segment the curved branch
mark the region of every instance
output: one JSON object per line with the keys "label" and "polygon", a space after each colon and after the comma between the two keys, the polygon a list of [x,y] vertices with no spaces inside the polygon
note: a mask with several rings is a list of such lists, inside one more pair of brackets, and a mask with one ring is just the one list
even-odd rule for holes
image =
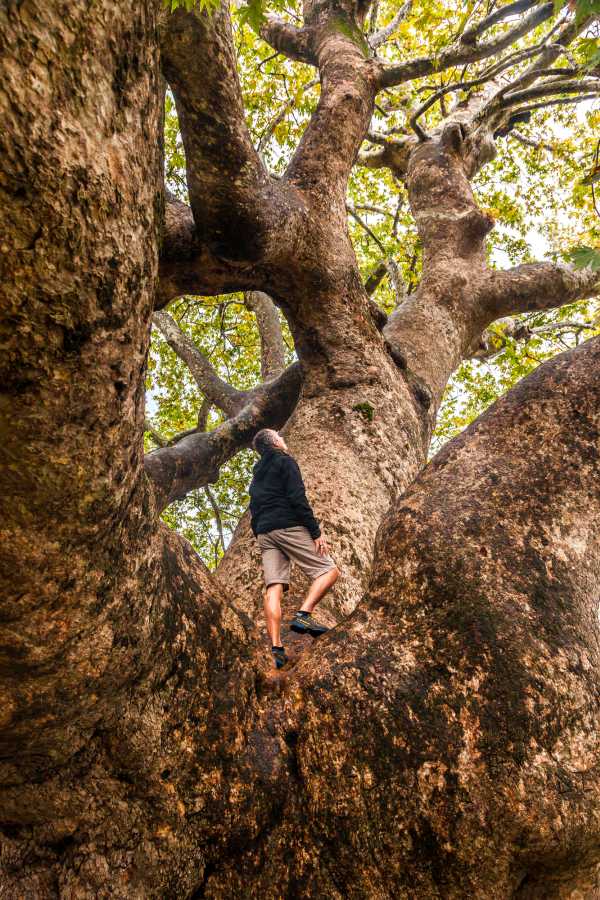
{"label": "curved branch", "polygon": [[157,449],[145,455],[144,464],[146,472],[154,484],[157,507],[161,510],[176,500],[182,499],[191,491],[217,480],[220,466],[242,449],[248,446],[257,431],[265,427],[281,428],[293,411],[298,399],[301,383],[300,366],[294,363],[277,380],[263,385],[249,396],[248,402],[238,414],[210,432],[196,433],[184,437],[173,446]]}
{"label": "curved branch", "polygon": [[369,36],[368,41],[371,47],[375,49],[387,42],[390,37],[394,34],[399,24],[407,18],[411,11],[414,0],[405,0],[405,1],[387,26],[385,26]]}
{"label": "curved branch", "polygon": [[261,376],[264,381],[270,380],[280,375],[285,370],[285,348],[279,315],[277,308],[269,296],[263,292],[253,291],[245,293],[245,306],[254,312],[260,336],[261,346]]}
{"label": "curved branch", "polygon": [[[282,181],[271,178],[253,145],[245,119],[227,3],[223,2],[220,7],[209,14],[195,9],[187,12],[180,8],[166,17],[161,33],[161,59],[165,76],[174,94],[185,151],[187,181],[194,223],[193,232],[186,224],[187,246],[202,251],[200,259],[189,253],[181,282],[205,281],[201,263],[208,262],[215,271],[209,281],[237,282],[235,289],[260,288],[266,283],[265,268],[291,251],[302,210],[300,201]],[[172,283],[177,280],[177,261],[172,258],[166,274],[163,264],[163,277],[169,276]],[[264,266],[249,279],[248,270]]]}
{"label": "curved branch", "polygon": [[181,329],[172,317],[167,312],[155,312],[153,316],[153,322],[169,345],[174,351],[187,365],[198,387],[207,400],[227,414],[232,415],[239,412],[244,403],[246,394],[236,389],[220,378],[213,366],[193,342]]}
{"label": "curved branch", "polygon": [[588,26],[598,19],[598,14],[591,14],[580,19],[576,17],[561,28],[557,38],[545,46],[543,52],[515,82],[506,86],[502,93],[508,90],[524,89],[531,84],[550,66],[564,54],[569,58],[568,48],[575,38],[586,30]]}
{"label": "curved branch", "polygon": [[[411,115],[409,123],[411,127],[417,131],[416,123],[421,116],[439,100],[442,101],[447,94],[459,91],[465,91],[485,84],[493,80],[504,71],[515,64],[517,60],[513,53],[504,59],[500,59],[498,63],[487,68],[479,77],[466,81],[458,81],[443,86],[437,90]],[[516,55],[519,60],[535,54],[541,52],[544,44],[540,44],[533,48],[530,48]]]}
{"label": "curved branch", "polygon": [[493,56],[506,48],[552,17],[554,13],[554,2],[547,2],[538,6],[518,24],[504,34],[485,44],[470,46],[458,43],[441,52],[439,57],[425,57],[405,62],[398,65],[382,68],[379,78],[379,88],[389,87],[434,73],[438,73],[452,66],[464,65]]}
{"label": "curved branch", "polygon": [[466,44],[474,44],[481,35],[495,25],[503,21],[511,16],[525,11],[538,4],[539,0],[515,0],[515,2],[506,5],[496,10],[462,33],[460,37],[460,42]]}
{"label": "curved branch", "polygon": [[589,268],[576,269],[571,265],[546,262],[540,262],[520,265],[507,270],[490,270],[487,283],[481,290],[481,304],[487,315],[493,319],[530,311],[551,309],[576,301],[596,296],[600,291],[600,273]]}
{"label": "curved branch", "polygon": [[[232,232],[236,223],[242,224],[242,209],[256,197],[267,176],[252,143],[245,120],[228,9],[223,5],[209,14],[193,10],[188,12],[181,8],[166,17],[161,34],[161,61],[165,76],[174,94],[186,156],[187,180],[192,210],[199,239],[221,255],[227,256],[232,250]],[[242,256],[239,248],[232,256]]]}
{"label": "curved branch", "polygon": [[[473,125],[485,128],[489,121],[493,121],[495,129],[499,127],[506,121],[507,111],[511,106],[503,107],[503,99],[508,93],[517,94],[523,91],[539,79],[550,66],[563,55],[568,55],[568,48],[575,38],[587,29],[590,24],[597,19],[598,15],[589,15],[583,19],[568,22],[560,29],[556,40],[549,41],[550,34],[541,45],[541,51],[535,60],[524,72],[511,82],[502,86],[480,109],[474,118]],[[558,101],[550,101],[549,103],[526,107],[524,111],[532,110],[545,105],[552,105]],[[558,30],[556,25],[553,31]],[[581,96],[580,100],[586,99]]]}
{"label": "curved branch", "polygon": [[374,107],[376,64],[369,57],[365,39],[355,21],[333,8],[323,9],[316,3],[311,15],[318,19],[312,26],[315,31],[315,43],[322,86],[318,106],[312,116],[285,174],[286,181],[320,198],[323,193],[322,186],[327,185],[327,205],[342,213],[348,176],[369,124]]}
{"label": "curved branch", "polygon": [[262,284],[265,279],[262,269],[251,263],[217,257],[198,236],[191,208],[167,192],[159,264],[159,282],[157,287],[154,309],[161,310],[173,300],[184,295],[214,296],[252,288]]}
{"label": "curved branch", "polygon": [[599,95],[600,91],[595,91],[592,93],[583,94],[573,97],[563,97],[555,99],[551,99],[512,109],[511,112],[511,119],[514,114],[521,115],[532,112],[536,110],[553,106],[577,104],[589,100],[595,99]]}
{"label": "curved branch", "polygon": [[276,50],[287,58],[315,66],[317,61],[311,45],[312,41],[312,35],[309,28],[297,28],[279,17],[272,15],[267,15],[260,27],[259,32],[261,37]]}
{"label": "curved branch", "polygon": [[504,94],[499,105],[504,109],[515,106],[520,103],[539,98],[565,93],[585,94],[587,92],[600,93],[600,79],[582,79],[575,81],[566,81],[554,80],[542,83],[526,89]]}

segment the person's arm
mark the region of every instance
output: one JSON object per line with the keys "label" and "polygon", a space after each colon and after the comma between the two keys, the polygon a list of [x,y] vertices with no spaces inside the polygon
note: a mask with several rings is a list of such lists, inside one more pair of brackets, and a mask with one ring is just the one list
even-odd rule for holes
{"label": "person's arm", "polygon": [[288,456],[283,456],[281,461],[283,480],[287,496],[299,516],[301,523],[308,529],[311,536],[315,540],[320,537],[321,533],[320,527],[306,496],[305,488],[299,466],[293,458]]}
{"label": "person's arm", "polygon": [[251,498],[250,502],[251,522],[251,528],[254,536],[257,537],[256,526],[256,512],[253,508],[253,502]]}

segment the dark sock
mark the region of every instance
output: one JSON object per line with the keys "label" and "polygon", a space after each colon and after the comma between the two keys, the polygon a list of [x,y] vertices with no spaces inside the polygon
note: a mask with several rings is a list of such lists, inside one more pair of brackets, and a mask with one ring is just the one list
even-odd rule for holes
{"label": "dark sock", "polygon": [[310,613],[308,611],[298,610],[295,615],[298,616],[305,617],[310,615]]}
{"label": "dark sock", "polygon": [[278,650],[284,650],[284,647],[282,646],[272,645],[272,649],[273,651]]}

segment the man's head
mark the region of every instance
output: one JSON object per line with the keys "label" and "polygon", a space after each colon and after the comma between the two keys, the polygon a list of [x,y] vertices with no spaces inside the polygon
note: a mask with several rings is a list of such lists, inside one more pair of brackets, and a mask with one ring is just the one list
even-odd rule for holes
{"label": "man's head", "polygon": [[284,440],[277,431],[270,429],[261,429],[255,436],[252,442],[253,449],[262,456],[270,449],[279,449],[287,452],[288,448]]}

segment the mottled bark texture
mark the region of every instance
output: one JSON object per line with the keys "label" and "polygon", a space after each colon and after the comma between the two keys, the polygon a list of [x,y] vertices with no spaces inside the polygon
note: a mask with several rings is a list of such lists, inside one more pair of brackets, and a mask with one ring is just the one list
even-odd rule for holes
{"label": "mottled bark texture", "polygon": [[[226,603],[190,545],[158,524],[154,495],[143,469],[144,370],[157,269],[157,213],[160,207],[158,69],[154,9],[147,3],[21,4],[2,11],[2,237],[3,264],[1,413],[2,501],[0,565],[2,603],[0,649],[0,893],[4,898],[189,896],[202,880],[205,844],[236,839],[227,817],[250,801],[257,822],[253,776],[232,795],[230,773],[243,770],[256,684],[248,644],[249,625]],[[187,800],[179,795],[185,781]]]}
{"label": "mottled bark texture", "polygon": [[[149,36],[154,28],[154,14],[146,3],[133,10],[117,4],[89,9],[87,4],[45,5],[24,4],[6,6],[2,14],[2,71],[0,97],[2,108],[2,302],[1,449],[3,478],[0,546],[3,606],[2,670],[3,784],[18,784],[20,779],[41,777],[85,747],[96,724],[142,668],[145,654],[121,650],[119,640],[136,647],[147,627],[145,606],[157,598],[130,602],[149,562],[146,540],[152,517],[152,496],[143,473],[144,368],[148,342],[148,321],[157,273],[156,214],[159,209],[157,55]],[[113,677],[111,690],[99,689],[109,657],[122,655],[124,667]]]}
{"label": "mottled bark texture", "polygon": [[[600,842],[597,766],[599,518],[598,437],[599,341],[549,362],[445,449],[421,474],[443,386],[493,318],[570,301],[598,289],[595,279],[546,263],[501,273],[486,268],[484,239],[493,222],[478,209],[468,182],[494,150],[481,103],[458,105],[436,132],[385,158],[405,182],[424,250],[423,280],[384,325],[361,282],[346,224],[346,181],[368,128],[378,87],[434,70],[430,59],[386,70],[372,58],[360,30],[368,4],[306,0],[300,29],[270,18],[263,32],[278,50],[319,67],[322,87],[318,108],[283,178],[272,179],[254,149],[245,125],[228,11],[163,13],[151,2],[22,2],[0,10],[2,273],[0,415],[2,473],[0,658],[0,895],[8,897],[121,898],[205,897],[517,898],[594,896]],[[261,602],[261,577],[245,517],[215,577],[211,576],[186,541],[160,525],[160,508],[217,477],[219,467],[266,423],[283,426],[343,575],[321,614],[337,627],[315,647],[303,645],[281,678],[270,672],[253,619]],[[255,302],[271,379],[247,392],[231,391],[165,317],[160,318],[172,345],[194,369],[200,393],[231,417],[210,434],[199,430],[143,457],[144,375],[153,312],[184,292],[217,293],[229,290],[263,291],[286,315],[300,362],[284,370],[271,306]],[[176,99],[186,154],[190,207],[164,194],[160,173],[161,65]],[[437,69],[495,53],[481,31],[437,57]],[[548,16],[550,4],[535,4],[510,32],[524,34]]]}
{"label": "mottled bark texture", "polygon": [[261,344],[261,376],[263,380],[268,380],[281,374],[285,366],[285,347],[278,310],[274,303],[268,295],[259,291],[249,291],[245,296],[245,303],[248,309],[255,313]]}
{"label": "mottled bark texture", "polygon": [[268,701],[263,726],[279,734],[294,778],[270,832],[210,876],[205,896],[445,898],[567,898],[595,896],[599,885],[600,798],[598,588],[600,576],[600,420],[600,339],[595,340],[542,366],[437,456],[385,518],[378,536],[373,576],[364,602],[297,666],[278,702]]}

